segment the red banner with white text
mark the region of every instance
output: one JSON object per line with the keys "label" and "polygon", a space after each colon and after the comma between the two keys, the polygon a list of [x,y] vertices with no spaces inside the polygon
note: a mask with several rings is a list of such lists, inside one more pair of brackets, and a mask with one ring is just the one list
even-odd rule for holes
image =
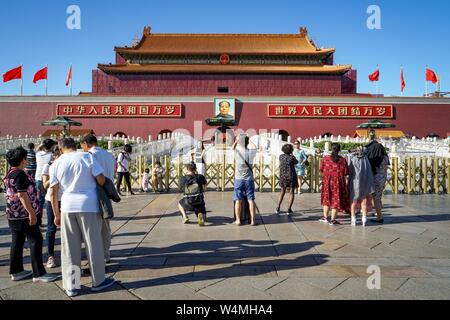
{"label": "red banner with white text", "polygon": [[268,104],[268,117],[275,118],[348,118],[371,119],[390,119],[394,118],[394,107],[391,105],[372,105],[368,106],[360,105],[320,105],[286,104]]}
{"label": "red banner with white text", "polygon": [[79,104],[71,105],[61,104],[57,106],[57,116],[78,117],[90,117],[94,118],[96,117],[119,118],[180,118],[182,115],[182,108],[181,104],[116,104],[94,105]]}

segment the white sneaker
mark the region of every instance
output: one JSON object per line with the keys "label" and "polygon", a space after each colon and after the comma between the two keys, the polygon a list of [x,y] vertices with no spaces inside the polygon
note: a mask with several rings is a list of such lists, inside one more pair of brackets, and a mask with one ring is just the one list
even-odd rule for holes
{"label": "white sneaker", "polygon": [[73,290],[65,290],[66,295],[69,297],[74,297],[79,295],[80,291],[80,290],[75,289]]}
{"label": "white sneaker", "polygon": [[92,292],[98,292],[103,290],[115,284],[115,280],[111,278],[106,278],[102,283],[97,286],[93,286],[91,289]]}
{"label": "white sneaker", "polygon": [[323,217],[321,217],[318,221],[322,223],[324,223],[328,224],[329,222],[327,218]]}
{"label": "white sneaker", "polygon": [[357,222],[356,217],[355,219],[351,219],[351,224],[352,226],[356,226]]}
{"label": "white sneaker", "polygon": [[362,226],[365,227],[366,225],[367,219],[368,218],[364,217],[362,219]]}
{"label": "white sneaker", "polygon": [[48,273],[36,278],[33,278],[33,282],[36,283],[38,282],[43,283],[47,283],[55,281],[57,278],[57,276],[52,274],[48,274]]}
{"label": "white sneaker", "polygon": [[23,271],[15,274],[11,274],[11,280],[14,281],[20,281],[29,277],[32,276],[32,272],[30,271]]}
{"label": "white sneaker", "polygon": [[49,256],[51,257],[48,258],[47,265],[46,263],[47,268],[55,268],[57,266],[55,261],[54,257]]}

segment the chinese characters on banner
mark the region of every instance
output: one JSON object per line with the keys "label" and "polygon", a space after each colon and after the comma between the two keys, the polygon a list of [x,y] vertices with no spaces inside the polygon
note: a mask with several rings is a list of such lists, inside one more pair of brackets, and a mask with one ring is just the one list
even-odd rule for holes
{"label": "chinese characters on banner", "polygon": [[140,104],[132,105],[128,104],[88,105],[81,104],[71,105],[63,105],[61,104],[57,106],[57,116],[78,117],[94,117],[125,118],[129,117],[138,118],[169,118],[167,117],[180,118],[182,115],[182,108],[181,104],[153,104],[149,105]]}
{"label": "chinese characters on banner", "polygon": [[364,119],[369,118],[380,119],[390,119],[394,118],[394,109],[392,105],[372,105],[368,106],[354,105],[307,105],[287,104],[283,105],[279,104],[268,104],[268,116],[274,118],[357,118]]}

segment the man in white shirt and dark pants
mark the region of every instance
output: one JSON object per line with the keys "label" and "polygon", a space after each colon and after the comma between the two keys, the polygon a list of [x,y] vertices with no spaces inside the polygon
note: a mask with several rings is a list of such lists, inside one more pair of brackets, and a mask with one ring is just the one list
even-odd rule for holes
{"label": "man in white shirt and dark pants", "polygon": [[[55,225],[61,226],[62,270],[63,286],[67,295],[71,297],[79,295],[81,275],[81,246],[84,239],[86,247],[86,253],[90,268],[92,280],[92,286],[91,291],[97,292],[113,285],[115,280],[105,277],[105,267],[103,241],[101,235],[102,218],[100,213],[96,188],[96,183],[103,185],[105,181],[104,171],[92,154],[76,151],[75,141],[71,138],[63,138],[60,144],[63,154],[50,168],[50,185],[52,189],[52,206],[55,216]],[[62,192],[61,205],[61,213],[58,204],[58,193],[60,187]]]}
{"label": "man in white shirt and dark pants", "polygon": [[[83,137],[81,141],[81,146],[83,151],[91,153],[97,161],[104,169],[103,175],[114,183],[115,165],[116,161],[113,155],[109,152],[97,146],[97,139],[94,134],[90,134]],[[110,262],[111,231],[109,219],[102,219],[102,237],[104,248],[105,259],[106,263]]]}

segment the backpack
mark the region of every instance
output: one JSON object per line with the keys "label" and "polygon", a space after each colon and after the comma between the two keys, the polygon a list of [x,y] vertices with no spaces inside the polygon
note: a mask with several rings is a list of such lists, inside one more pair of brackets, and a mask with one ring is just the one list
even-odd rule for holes
{"label": "backpack", "polygon": [[189,204],[194,205],[201,205],[204,203],[202,186],[198,183],[198,179],[196,174],[194,177],[190,177],[190,179],[185,183],[184,188],[184,196],[187,200]]}

